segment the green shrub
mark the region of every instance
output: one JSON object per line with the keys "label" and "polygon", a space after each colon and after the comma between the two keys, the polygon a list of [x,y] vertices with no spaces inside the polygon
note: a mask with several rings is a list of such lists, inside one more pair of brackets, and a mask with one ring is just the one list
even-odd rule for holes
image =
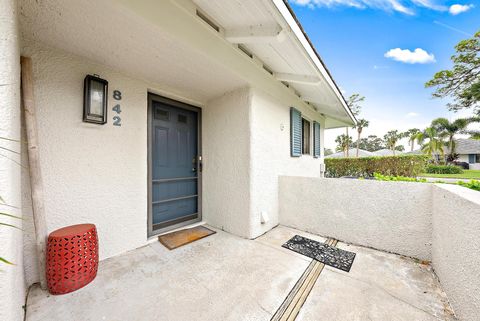
{"label": "green shrub", "polygon": [[480,191],[480,181],[478,180],[472,180],[469,182],[458,181],[458,185],[459,185],[478,191]]}
{"label": "green shrub", "polygon": [[416,182],[422,182],[424,183],[428,181],[424,178],[409,177],[401,176],[391,176],[383,175],[378,173],[374,173],[375,180],[386,181],[397,181]]}
{"label": "green shrub", "polygon": [[454,165],[435,165],[431,164],[426,167],[426,173],[435,174],[459,174],[463,173],[463,169],[459,167]]}
{"label": "green shrub", "polygon": [[333,177],[352,176],[356,177],[373,177],[375,172],[376,173],[389,176],[396,176],[415,177],[424,171],[426,164],[428,160],[428,156],[422,155],[401,155],[397,156],[382,156],[354,158],[325,158],[326,172],[326,177]]}

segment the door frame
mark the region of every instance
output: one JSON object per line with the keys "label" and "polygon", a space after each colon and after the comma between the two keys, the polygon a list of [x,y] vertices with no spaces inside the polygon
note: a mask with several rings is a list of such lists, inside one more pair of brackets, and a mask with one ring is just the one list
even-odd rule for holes
{"label": "door frame", "polygon": [[198,217],[193,219],[174,224],[155,230],[153,230],[152,213],[152,147],[151,145],[153,140],[152,137],[152,102],[157,101],[170,106],[195,112],[197,113],[197,156],[202,156],[202,130],[201,123],[202,109],[196,106],[191,105],[152,93],[148,91],[147,128],[147,142],[148,164],[148,173],[147,177],[148,191],[148,202],[147,206],[148,210],[147,219],[147,237],[151,237],[188,225],[202,221],[202,168],[201,161],[197,158],[197,196],[197,209]]}

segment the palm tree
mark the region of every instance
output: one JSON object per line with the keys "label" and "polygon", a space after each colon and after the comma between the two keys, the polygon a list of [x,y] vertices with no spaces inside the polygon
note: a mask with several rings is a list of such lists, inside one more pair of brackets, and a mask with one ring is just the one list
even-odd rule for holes
{"label": "palm tree", "polygon": [[470,122],[472,122],[472,119],[465,118],[461,118],[457,119],[452,122],[445,118],[438,118],[433,120],[431,126],[437,130],[439,137],[443,138],[447,138],[447,144],[449,152],[449,159],[453,160],[455,153],[455,142],[454,138],[456,134],[462,133],[465,131]]}
{"label": "palm tree", "polygon": [[[353,94],[347,99],[347,104],[351,111],[354,116],[358,116],[361,110],[361,106],[360,103],[364,101],[366,97],[359,95],[361,94]],[[347,141],[346,157],[350,156],[349,155],[349,144],[352,144]],[[350,128],[346,127],[346,136],[349,136],[349,129]]]}
{"label": "palm tree", "polygon": [[358,132],[356,147],[357,148],[356,152],[356,156],[358,159],[359,155],[359,147],[361,135],[363,129],[369,126],[369,121],[365,119],[358,119],[356,126],[352,127],[357,129],[357,134]]}
{"label": "palm tree", "polygon": [[337,146],[336,150],[339,151],[343,151],[345,157],[348,157],[348,153],[349,145],[352,144],[352,140],[351,136],[348,136],[344,134],[337,136],[337,138],[335,140],[336,144],[337,142]]}
{"label": "palm tree", "polygon": [[[442,139],[439,137],[437,129],[434,127],[427,127],[424,131],[417,134],[417,142],[422,145],[422,152],[428,155],[433,158],[434,162],[437,163],[437,158],[433,156],[439,153],[444,158],[444,153],[443,144],[444,146]],[[429,142],[424,143],[426,139]]]}
{"label": "palm tree", "polygon": [[395,152],[397,147],[398,141],[404,138],[405,133],[399,133],[398,130],[393,130],[388,132],[386,133],[388,134],[384,135],[384,140],[386,144],[387,148],[391,149],[393,153],[394,157],[395,156]]}
{"label": "palm tree", "polygon": [[[463,133],[466,134],[470,135],[470,139],[480,140],[480,131],[476,130],[464,130]],[[478,116],[476,117],[474,117],[468,118],[469,122],[469,124],[474,123],[479,123],[480,121],[480,117]]]}
{"label": "palm tree", "polygon": [[420,133],[420,130],[416,128],[411,128],[413,129],[410,129],[405,133],[409,140],[409,142],[411,145],[411,150],[413,153],[415,142],[417,138],[416,136]]}

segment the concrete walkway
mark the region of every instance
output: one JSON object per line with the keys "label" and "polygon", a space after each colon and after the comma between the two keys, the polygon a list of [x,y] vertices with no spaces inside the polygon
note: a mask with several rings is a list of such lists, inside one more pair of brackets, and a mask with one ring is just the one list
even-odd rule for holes
{"label": "concrete walkway", "polygon": [[[32,289],[29,299],[27,321],[50,320],[74,321],[93,320],[231,320],[269,320],[281,304],[310,262],[308,258],[280,246],[296,233],[323,242],[324,238],[284,227],[278,227],[255,240],[246,240],[221,231],[216,234],[173,251],[169,251],[157,242],[136,250],[101,262],[97,278],[90,284],[76,292],[59,296],[52,296],[37,287]],[[328,267],[323,271],[299,314],[297,320],[365,320],[380,321],[389,320],[408,321],[453,320],[447,301],[430,267],[399,256],[340,243],[339,247],[358,252],[351,271],[347,273]]]}

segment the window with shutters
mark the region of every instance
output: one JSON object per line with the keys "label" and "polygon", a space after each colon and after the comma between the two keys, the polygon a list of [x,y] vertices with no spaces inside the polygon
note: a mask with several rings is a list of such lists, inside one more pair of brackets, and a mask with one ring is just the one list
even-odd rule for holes
{"label": "window with shutters", "polygon": [[311,127],[309,121],[303,118],[302,119],[302,154],[309,154],[311,153],[310,148],[310,140],[311,142],[310,135]]}
{"label": "window with shutters", "polygon": [[290,120],[291,142],[291,157],[299,157],[302,155],[312,155],[316,158],[320,157],[320,153],[321,149],[320,144],[320,124],[315,121],[312,122],[302,117],[301,112],[292,106],[290,109]]}

